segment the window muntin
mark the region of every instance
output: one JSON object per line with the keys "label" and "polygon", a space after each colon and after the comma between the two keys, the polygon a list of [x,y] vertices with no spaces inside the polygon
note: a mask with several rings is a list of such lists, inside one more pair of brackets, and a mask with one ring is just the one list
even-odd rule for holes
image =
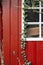
{"label": "window muntin", "polygon": [[[28,25],[28,27],[26,29],[27,32],[26,32],[26,36],[28,40],[33,40],[33,41],[36,40],[37,41],[37,40],[43,40],[42,36],[43,37],[43,35],[42,35],[42,25],[43,25],[43,7],[42,4],[43,2],[40,1],[35,2],[35,4],[34,4],[34,8],[33,5],[30,6],[28,3],[29,6],[26,13],[25,14],[27,14],[27,17],[26,16],[25,23],[26,25]],[[36,30],[36,32],[34,33],[33,30]],[[36,26],[35,28],[34,26]],[[31,33],[33,33],[32,35]],[[33,25],[33,28],[32,28]],[[33,17],[31,18],[31,17]],[[34,29],[32,30],[32,29]],[[33,15],[33,16],[32,16]],[[33,19],[33,20],[32,20]],[[30,27],[29,26],[30,26]],[[38,27],[37,27],[38,26]],[[29,28],[30,28],[30,29]],[[36,33],[36,34],[35,34]],[[29,35],[30,34],[30,35]],[[30,39],[31,38],[31,39]]]}

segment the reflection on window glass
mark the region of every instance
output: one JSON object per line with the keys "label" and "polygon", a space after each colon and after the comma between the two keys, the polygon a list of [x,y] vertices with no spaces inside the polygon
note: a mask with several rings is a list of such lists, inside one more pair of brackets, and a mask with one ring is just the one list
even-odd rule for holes
{"label": "reflection on window glass", "polygon": [[28,11],[24,13],[28,15],[27,16],[25,19],[26,22],[39,22],[39,12],[38,14],[39,10],[37,9],[38,10],[28,9],[30,10],[26,10]]}
{"label": "reflection on window glass", "polygon": [[43,23],[43,8],[41,13],[42,15],[42,16],[41,19]]}
{"label": "reflection on window glass", "polygon": [[39,7],[39,1],[29,0],[29,4],[28,2],[29,7]]}
{"label": "reflection on window glass", "polygon": [[26,34],[27,37],[39,37],[39,25],[28,25],[26,31],[27,31]]}
{"label": "reflection on window glass", "polygon": [[42,23],[41,30],[41,35],[43,38],[43,25]]}

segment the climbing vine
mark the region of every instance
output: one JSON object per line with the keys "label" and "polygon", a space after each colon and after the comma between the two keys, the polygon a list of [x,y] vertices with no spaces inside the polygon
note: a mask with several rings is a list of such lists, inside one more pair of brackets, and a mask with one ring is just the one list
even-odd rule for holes
{"label": "climbing vine", "polygon": [[[25,52],[26,46],[26,26],[27,27],[25,23],[27,19],[26,20],[27,14],[28,9],[27,11],[28,7],[28,3],[29,5],[28,0],[24,0],[24,4],[23,2],[24,8],[23,7],[24,12],[23,15],[24,13],[24,18],[23,16],[24,20],[24,27],[23,31],[24,31],[21,35],[24,37],[22,39],[21,37],[21,49],[22,49],[21,53],[24,60],[24,64],[22,65],[31,65],[32,63],[27,59],[26,50]],[[25,40],[23,39],[24,38],[25,38]]]}

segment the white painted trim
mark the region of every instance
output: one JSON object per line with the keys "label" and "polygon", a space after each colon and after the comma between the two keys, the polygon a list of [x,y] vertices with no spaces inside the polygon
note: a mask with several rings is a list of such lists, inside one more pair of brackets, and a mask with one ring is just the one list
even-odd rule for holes
{"label": "white painted trim", "polygon": [[36,24],[41,24],[38,22],[25,22],[25,24],[29,25],[33,24],[31,25]]}
{"label": "white painted trim", "polygon": [[[22,28],[22,32],[20,33],[24,33],[23,29],[24,31],[24,22],[23,24],[24,20],[23,18],[24,16],[23,15],[24,11],[22,8]],[[24,8],[24,4],[23,6],[24,0],[22,0],[22,7],[23,8]],[[23,39],[23,36],[22,37]]]}
{"label": "white painted trim", "polygon": [[43,7],[40,8],[43,9]]}
{"label": "white painted trim", "polygon": [[28,7],[28,9],[40,9],[40,7]]}
{"label": "white painted trim", "polygon": [[27,39],[24,38],[25,41],[43,41],[43,38],[25,38]]}
{"label": "white painted trim", "polygon": [[[39,9],[41,8],[39,7],[28,7],[28,9]],[[42,10],[43,8],[43,7],[41,7]]]}
{"label": "white painted trim", "polygon": [[43,24],[43,22],[40,23]]}

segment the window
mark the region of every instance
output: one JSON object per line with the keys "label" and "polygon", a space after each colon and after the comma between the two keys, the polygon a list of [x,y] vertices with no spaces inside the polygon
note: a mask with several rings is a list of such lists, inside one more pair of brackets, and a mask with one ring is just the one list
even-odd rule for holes
{"label": "window", "polygon": [[[38,1],[33,0],[35,1],[29,0],[25,1],[27,0],[23,0],[22,5],[22,9],[24,6],[24,9],[22,11],[22,32],[24,31],[24,27],[25,25],[26,29],[25,28],[26,32],[25,36],[26,34],[26,39],[27,41],[31,40],[34,41],[38,41],[39,39],[39,41],[43,40],[43,1],[40,1],[36,0]],[[25,3],[23,6],[24,1]],[[27,7],[27,5],[28,5],[28,6]],[[25,6],[26,6],[26,7],[25,8]]]}

